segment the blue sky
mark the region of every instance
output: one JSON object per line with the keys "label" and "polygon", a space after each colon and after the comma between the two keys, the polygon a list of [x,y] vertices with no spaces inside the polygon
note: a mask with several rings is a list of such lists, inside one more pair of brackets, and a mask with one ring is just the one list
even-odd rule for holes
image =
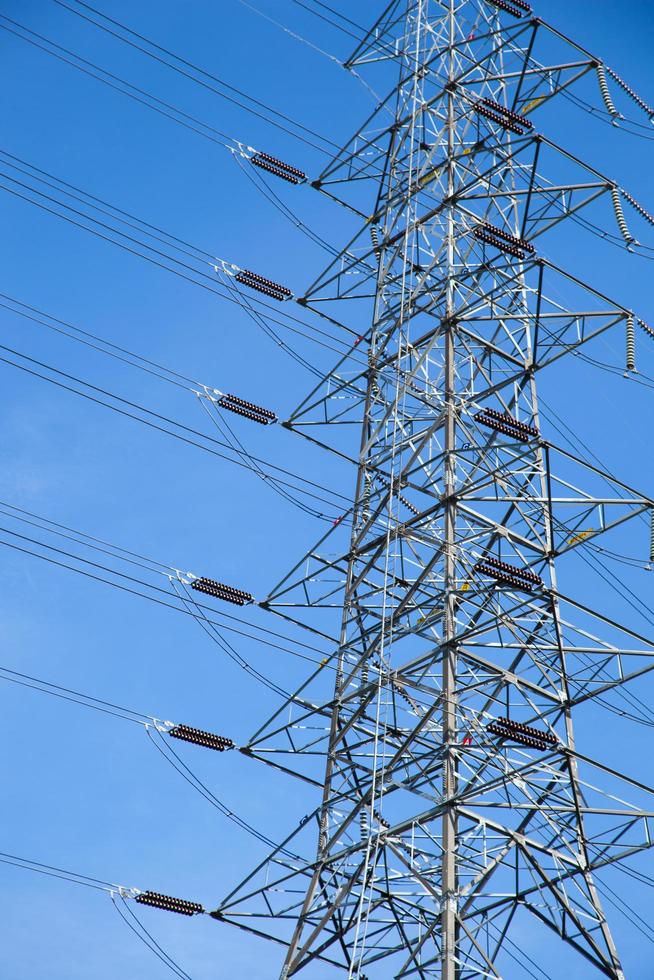
{"label": "blue sky", "polygon": [[[0,415],[0,499],[174,566],[222,579],[261,596],[316,539],[322,525],[269,492],[249,473],[0,363],[3,409]],[[0,688],[2,850],[114,882],[178,894],[212,905],[263,852],[190,789],[162,760],[139,727],[5,683]],[[325,264],[325,255],[265,201],[226,150],[131,101],[3,31],[1,36],[4,89],[3,149],[209,251],[302,291]],[[274,704],[273,696],[252,682],[186,617],[3,547],[0,569],[1,664],[153,715],[244,738]],[[309,387],[312,379],[234,306],[2,192],[1,291],[204,382],[288,414]],[[371,107],[368,93],[337,65],[233,0],[218,4],[115,0],[104,6],[113,16],[337,142],[345,141]],[[0,864],[0,913],[6,934],[0,975],[14,980],[168,976],[167,971],[126,929],[104,894]],[[153,63],[46,0],[0,0],[0,12],[73,49],[225,132],[315,174],[324,159],[315,150]],[[543,381],[543,395],[615,472],[645,491],[653,485],[650,391],[575,361]],[[1,343],[211,433],[195,398],[0,309]],[[650,4],[551,0],[542,14],[613,66],[637,90],[654,101],[651,56],[654,15]],[[194,979],[247,976],[259,980],[275,976],[270,950],[210,921],[146,912],[148,928]],[[312,804],[294,784],[238,759],[187,748],[183,757],[226,803],[277,838]],[[548,120],[548,134],[612,177],[654,211],[651,181],[654,141],[623,135],[571,108]],[[650,264],[581,232],[576,239],[553,236],[549,256],[654,321]],[[281,430],[236,423],[249,449],[348,495],[352,474]],[[311,190],[274,189],[332,244],[344,243],[353,226],[350,217]],[[287,0],[261,0],[260,7],[337,57],[349,54],[349,40]],[[604,739],[603,756],[646,778],[648,768],[643,730],[616,729]],[[238,649],[259,668],[289,687],[304,671],[302,663],[245,640]],[[618,914],[611,919],[625,948],[629,980],[651,978],[649,950]],[[378,0],[341,3],[336,6],[366,25],[376,15]],[[623,338],[616,335],[595,353],[604,360],[621,363]],[[639,337],[639,366],[654,376],[654,349]],[[325,369],[332,357],[299,340],[297,347]],[[652,591],[645,572],[629,572],[629,583],[646,595]],[[590,741],[597,718],[590,716],[580,728]],[[534,948],[548,939],[535,932],[524,934]],[[587,598],[597,588],[592,582],[576,582]],[[612,213],[606,207],[603,222],[613,232]],[[0,526],[18,527],[1,514]]]}

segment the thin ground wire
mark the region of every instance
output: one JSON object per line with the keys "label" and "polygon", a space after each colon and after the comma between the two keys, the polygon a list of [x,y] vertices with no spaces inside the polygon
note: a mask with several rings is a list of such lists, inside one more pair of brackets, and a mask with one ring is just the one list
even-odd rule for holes
{"label": "thin ground wire", "polygon": [[360,43],[364,41],[368,32],[366,28],[349,19],[349,18],[323,3],[319,0],[315,0],[316,5],[325,9],[353,27],[357,28],[358,33],[353,32],[308,6],[303,0],[291,0],[291,2],[307,11],[324,22],[334,27],[352,39]]}
{"label": "thin ground wire", "polygon": [[[292,30],[285,24],[271,17],[248,0],[236,0],[243,6],[248,8],[254,13],[278,28],[295,40],[311,49],[354,77],[366,90],[375,102],[377,107],[382,105],[381,97],[362,76],[351,67],[346,67],[341,59],[322,48],[304,36]],[[316,15],[316,12],[305,6],[305,9]],[[304,6],[302,3],[297,5]],[[321,19],[326,20],[323,16]]]}
{"label": "thin ground wire", "polygon": [[300,34],[292,30],[286,25],[267,14],[255,5],[249,0],[237,0],[238,3],[266,21],[272,24],[300,43],[305,45],[315,52],[323,56],[340,68],[344,67],[339,58],[328,52]]}

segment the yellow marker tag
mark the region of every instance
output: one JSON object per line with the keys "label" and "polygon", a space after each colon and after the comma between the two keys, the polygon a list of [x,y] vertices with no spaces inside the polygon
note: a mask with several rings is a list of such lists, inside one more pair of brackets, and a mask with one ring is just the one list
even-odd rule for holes
{"label": "yellow marker tag", "polygon": [[418,184],[421,188],[436,178],[441,170],[443,169],[443,164],[437,166],[419,178]]}
{"label": "yellow marker tag", "polygon": [[591,528],[580,532],[568,538],[566,543],[569,545],[575,544],[583,541],[596,533],[594,529]]}
{"label": "yellow marker tag", "polygon": [[525,105],[522,110],[521,115],[526,116],[530,112],[537,107],[546,100],[546,96],[542,96],[534,99]]}
{"label": "yellow marker tag", "polygon": [[471,154],[472,150],[472,148],[467,148],[463,151],[463,155],[466,156]]}
{"label": "yellow marker tag", "polygon": [[461,585],[460,590],[462,592],[467,592],[470,588],[470,582],[466,582]]}

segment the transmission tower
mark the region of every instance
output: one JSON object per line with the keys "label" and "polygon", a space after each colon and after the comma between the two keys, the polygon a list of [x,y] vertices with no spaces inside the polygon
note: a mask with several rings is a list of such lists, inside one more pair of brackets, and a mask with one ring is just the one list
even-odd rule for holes
{"label": "transmission tower", "polygon": [[[524,0],[413,0],[391,3],[347,64],[351,69],[390,61],[400,67],[394,90],[314,184],[358,215],[358,232],[300,301],[323,317],[362,332],[350,351],[283,424],[348,459],[340,433],[355,423],[361,430],[353,508],[270,593],[262,606],[325,637],[333,611],[342,606],[342,620],[332,653],[241,751],[297,774],[321,796],[314,810],[211,914],[285,946],[281,977],[294,976],[310,965],[333,964],[352,978],[437,977],[447,980],[501,976],[499,962],[517,917],[530,913],[607,977],[624,977],[593,872],[651,845],[653,806],[647,788],[576,749],[573,709],[643,673],[654,650],[650,641],[558,589],[557,562],[565,553],[631,519],[651,516],[652,500],[549,440],[541,431],[536,383],[539,371],[616,326],[626,333],[628,370],[633,369],[634,313],[549,261],[538,248],[545,233],[603,196],[613,205],[622,234],[630,241],[616,184],[537,132],[534,117],[584,76],[596,72],[606,107],[612,106],[603,67],[587,52],[535,18]],[[558,160],[564,181],[543,176]],[[360,210],[364,189],[369,191],[370,211]],[[622,802],[631,789],[638,802]]]}
{"label": "transmission tower", "polygon": [[[596,872],[652,846],[652,789],[577,748],[573,724],[576,709],[619,690],[654,669],[654,642],[559,588],[560,559],[636,518],[651,523],[649,558],[654,563],[654,501],[601,467],[555,443],[541,424],[537,392],[539,373],[609,331],[624,331],[627,373],[635,370],[635,325],[654,333],[631,309],[551,262],[541,245],[551,230],[607,200],[627,248],[635,245],[621,206],[625,199],[652,225],[653,218],[614,182],[536,130],[536,121],[585,77],[595,75],[606,115],[618,120],[606,75],[652,119],[654,111],[590,53],[536,17],[524,0],[392,0],[345,66],[358,74],[382,67],[397,73],[391,91],[312,185],[346,209],[357,227],[354,236],[298,301],[304,308],[355,339],[349,350],[282,424],[350,465],[356,476],[353,504],[258,606],[307,632],[331,652],[239,750],[315,792],[315,806],[220,903],[211,916],[281,945],[280,978],[338,969],[354,980],[413,977],[452,980],[500,976],[517,925],[530,915],[606,977],[625,977],[602,903]],[[288,288],[222,261],[215,274],[281,302],[296,298]],[[255,603],[249,592],[178,572],[173,585],[243,606]],[[230,149],[267,173],[296,185],[306,182],[304,172],[240,143]],[[274,412],[208,387],[204,392],[214,405],[267,425],[277,421]],[[154,719],[158,731],[223,752],[237,748],[230,738]],[[201,905],[154,892],[122,889],[119,895],[188,916],[205,912]],[[346,433],[361,431],[356,451]]]}
{"label": "transmission tower", "polygon": [[[559,107],[570,101],[597,113],[573,93],[593,82],[604,119],[640,136],[643,127],[624,118],[612,99],[628,101],[654,123],[654,111],[608,66],[534,14],[526,0],[391,0],[362,41],[355,22],[317,0],[306,11],[327,11],[357,31],[358,45],[345,64],[377,99],[373,113],[312,182],[304,171],[221,131],[115,75],[6,17],[11,33],[80,70],[141,104],[224,147],[285,216],[335,258],[303,294],[206,251],[3,150],[3,190],[239,306],[277,345],[320,379],[281,425],[352,473],[352,506],[334,520],[315,507],[340,508],[343,495],[250,452],[220,415],[227,412],[268,428],[281,422],[274,411],[184,375],[4,294],[6,309],[185,391],[220,431],[219,439],[5,346],[3,362],[245,469],[329,530],[260,601],[242,588],[184,571],[5,502],[2,545],[192,616],[229,658],[275,697],[276,709],[245,743],[181,722],[171,722],[3,667],[0,678],[139,725],[187,783],[269,851],[213,909],[166,893],[119,885],[2,852],[0,861],[108,892],[120,915],[127,901],[189,917],[204,915],[276,944],[265,976],[323,978],[339,972],[350,980],[468,980],[548,976],[523,944],[527,922],[549,929],[557,976],[576,956],[587,971],[622,980],[626,975],[605,909],[604,870],[614,865],[649,886],[654,879],[625,864],[654,841],[654,790],[575,741],[578,710],[597,705],[654,727],[654,714],[629,688],[654,670],[654,640],[567,589],[589,548],[631,564],[654,567],[654,500],[581,452],[560,445],[538,403],[540,373],[585,357],[587,344],[616,331],[625,345],[624,376],[635,373],[636,327],[654,340],[654,330],[629,307],[549,259],[559,228],[588,230],[634,251],[643,248],[629,231],[623,201],[652,227],[654,217],[615,182],[545,135]],[[237,753],[299,787],[297,806],[311,805],[278,844],[272,828],[257,829],[210,792],[170,747],[169,738],[222,753]],[[178,74],[319,150],[334,143],[81,1],[61,6]],[[267,188],[268,178],[314,190],[345,210],[354,234],[338,253]],[[241,656],[223,629],[313,664],[293,694]],[[277,327],[309,339],[345,353],[325,376],[278,334]],[[642,556],[609,553],[604,536],[629,524]],[[177,976],[187,976],[132,913],[128,925]],[[214,619],[214,600],[238,606],[247,618]],[[602,208],[614,214],[616,237],[596,225]],[[257,624],[278,616],[283,633]],[[301,43],[307,39],[272,21]]]}

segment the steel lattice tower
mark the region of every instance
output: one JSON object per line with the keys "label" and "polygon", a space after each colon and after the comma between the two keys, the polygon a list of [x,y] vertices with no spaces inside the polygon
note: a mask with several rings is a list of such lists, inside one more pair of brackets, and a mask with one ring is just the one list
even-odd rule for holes
{"label": "steel lattice tower", "polygon": [[[391,3],[349,66],[388,59],[399,64],[399,80],[392,93],[322,174],[316,185],[360,215],[359,231],[300,301],[333,324],[356,324],[373,304],[372,325],[284,424],[345,457],[339,426],[361,426],[355,498],[348,520],[328,533],[261,605],[324,636],[334,608],[342,606],[342,625],[332,654],[241,751],[292,771],[323,794],[315,810],[211,914],[286,946],[281,977],[292,977],[311,964],[330,963],[354,978],[420,977],[447,980],[501,976],[498,960],[517,913],[533,915],[607,977],[624,977],[592,872],[650,845],[652,811],[646,789],[576,749],[573,709],[642,673],[654,650],[649,641],[558,589],[558,559],[587,539],[652,511],[652,500],[549,441],[541,431],[536,384],[539,371],[610,329],[623,328],[632,351],[634,316],[629,309],[549,262],[540,252],[541,236],[604,195],[622,217],[615,183],[536,132],[531,115],[599,66],[589,54],[531,17],[523,0],[413,0]],[[356,212],[363,186],[374,196],[372,214]],[[333,551],[351,518],[351,538],[345,550]],[[550,166],[565,176],[559,181],[543,176]]]}

